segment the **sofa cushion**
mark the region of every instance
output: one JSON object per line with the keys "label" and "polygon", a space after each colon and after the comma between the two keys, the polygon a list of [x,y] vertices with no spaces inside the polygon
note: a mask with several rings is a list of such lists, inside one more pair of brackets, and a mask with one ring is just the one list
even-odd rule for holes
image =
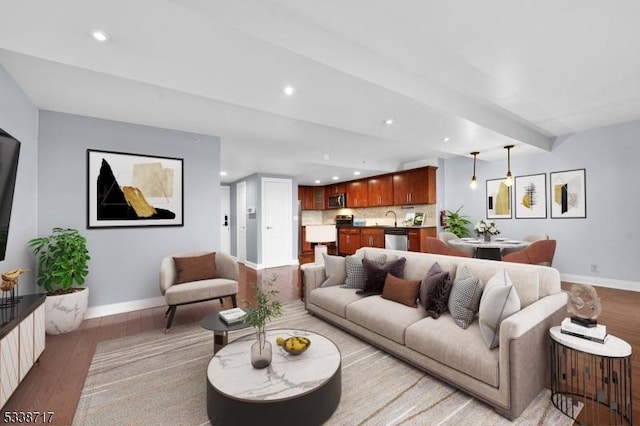
{"label": "sofa cushion", "polygon": [[516,290],[506,270],[502,270],[495,274],[485,285],[479,307],[479,325],[482,336],[488,348],[493,348],[499,346],[500,326],[502,321],[520,310],[520,300]]}
{"label": "sofa cushion", "polygon": [[465,329],[474,321],[477,314],[482,293],[482,282],[477,276],[473,274],[464,266],[459,266],[452,288],[448,304],[448,308],[454,320],[459,327]]}
{"label": "sofa cushion", "polygon": [[215,261],[215,251],[201,256],[185,257],[173,257],[177,274],[175,284],[180,284],[195,281],[218,278]]}
{"label": "sofa cushion", "polygon": [[389,272],[386,277],[381,297],[390,300],[397,302],[410,307],[417,308],[417,300],[420,283],[420,281],[405,280],[397,277]]}
{"label": "sofa cushion", "polygon": [[411,309],[399,303],[384,299],[378,295],[365,297],[358,301],[351,303],[346,306],[346,318],[354,323],[366,328],[371,331],[396,342],[400,344],[404,344],[404,334],[406,327],[425,317],[426,314],[423,307],[419,305],[417,309]]}
{"label": "sofa cushion", "polygon": [[452,280],[450,279],[448,271],[443,271],[437,261],[429,270],[421,282],[419,294],[420,301],[425,308],[428,315],[436,319],[443,313],[448,310],[448,301],[452,286]]}
{"label": "sofa cushion", "polygon": [[[362,290],[365,285],[365,278],[364,267],[362,261],[365,256],[357,256],[353,255],[346,257],[346,278],[345,283],[342,287]],[[387,258],[385,254],[377,255],[366,257],[369,259],[383,264]]]}
{"label": "sofa cushion", "polygon": [[406,262],[406,258],[402,257],[397,259],[391,260],[381,263],[365,258],[362,261],[364,271],[365,281],[364,288],[359,292],[361,293],[369,295],[382,293],[387,274],[392,274],[399,278],[404,278],[404,267]]}
{"label": "sofa cushion", "polygon": [[234,280],[230,280],[225,278],[216,278],[214,279],[193,281],[171,286],[165,291],[165,298],[168,305],[177,305],[202,300],[206,300],[238,294],[238,282]]}
{"label": "sofa cushion", "polygon": [[357,295],[354,289],[346,289],[339,286],[328,286],[314,289],[309,296],[308,303],[315,305],[319,307],[342,317],[346,317],[346,306],[355,301],[362,299],[364,296]]}
{"label": "sofa cushion", "polygon": [[466,329],[460,328],[449,313],[445,313],[437,320],[428,317],[407,327],[405,334],[405,343],[407,347],[459,371],[495,387],[499,387],[499,350],[495,349],[491,350],[487,348],[480,333],[478,322],[473,323]]}
{"label": "sofa cushion", "polygon": [[325,271],[327,278],[321,285],[321,287],[324,287],[336,285],[341,285],[345,283],[346,279],[346,259],[341,256],[335,256],[322,253],[323,258],[325,266]]}

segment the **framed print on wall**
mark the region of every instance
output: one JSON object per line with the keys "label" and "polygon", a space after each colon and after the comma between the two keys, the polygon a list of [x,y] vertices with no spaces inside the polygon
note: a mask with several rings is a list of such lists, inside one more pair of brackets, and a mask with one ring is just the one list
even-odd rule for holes
{"label": "framed print on wall", "polygon": [[183,159],[125,153],[94,150],[88,149],[87,154],[87,228],[139,227],[154,226],[183,226]]}
{"label": "framed print on wall", "polygon": [[554,172],[550,172],[551,215],[551,218],[586,218],[586,169],[577,169],[573,170]]}
{"label": "framed print on wall", "polygon": [[515,193],[515,216],[517,219],[528,218],[547,218],[546,174],[541,174],[528,175],[520,176],[516,176],[514,181]]}
{"label": "framed print on wall", "polygon": [[508,219],[512,218],[511,199],[511,188],[504,183],[505,179],[500,179],[486,180],[486,195],[487,215],[487,219]]}

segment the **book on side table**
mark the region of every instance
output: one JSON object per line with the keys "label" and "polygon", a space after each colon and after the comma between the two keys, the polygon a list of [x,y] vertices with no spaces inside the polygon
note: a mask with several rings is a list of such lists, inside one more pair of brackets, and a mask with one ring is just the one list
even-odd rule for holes
{"label": "book on side table", "polygon": [[232,309],[223,310],[219,312],[219,316],[225,323],[229,325],[238,323],[243,321],[244,317],[245,317],[246,313],[242,308],[230,308]]}
{"label": "book on side table", "polygon": [[561,324],[561,333],[567,334],[600,343],[605,343],[608,336],[605,325],[599,324],[595,326],[587,327],[577,324],[569,318],[565,318]]}

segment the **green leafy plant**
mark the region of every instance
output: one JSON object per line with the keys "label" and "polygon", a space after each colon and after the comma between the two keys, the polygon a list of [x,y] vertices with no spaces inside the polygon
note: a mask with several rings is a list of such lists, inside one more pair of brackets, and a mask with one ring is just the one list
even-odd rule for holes
{"label": "green leafy plant", "polygon": [[266,324],[269,321],[282,315],[282,302],[275,299],[279,291],[273,288],[275,282],[277,277],[275,275],[270,278],[264,279],[261,285],[257,283],[253,286],[256,292],[255,301],[255,306],[250,308],[244,318],[244,322],[256,329],[258,340],[264,335]]}
{"label": "green leafy plant", "polygon": [[445,217],[445,224],[444,229],[448,230],[448,231],[453,233],[460,238],[470,235],[469,229],[467,228],[471,223],[467,216],[460,213],[463,206],[460,206],[457,210],[453,211],[449,210],[446,210]]}
{"label": "green leafy plant", "polygon": [[69,293],[76,291],[74,285],[81,286],[85,285],[85,277],[89,274],[88,262],[90,258],[86,243],[86,238],[74,229],[55,227],[49,236],[45,237],[34,238],[27,243],[29,247],[37,258],[38,273],[37,284],[43,288],[49,296]]}

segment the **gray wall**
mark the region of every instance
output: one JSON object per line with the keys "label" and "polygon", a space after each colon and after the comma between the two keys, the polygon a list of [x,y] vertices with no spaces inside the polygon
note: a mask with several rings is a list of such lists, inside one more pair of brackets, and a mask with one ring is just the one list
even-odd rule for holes
{"label": "gray wall", "polygon": [[38,110],[1,65],[0,66],[0,127],[21,142],[21,147],[8,240],[7,250],[5,260],[0,263],[0,272],[20,267],[27,268],[30,272],[21,276],[18,289],[21,294],[27,294],[36,292],[35,279],[35,259],[27,247],[27,241],[36,236],[38,220],[37,212],[38,206],[37,184],[38,172],[37,166],[38,158]]}
{"label": "gray wall", "polygon": [[[640,120],[627,123],[604,127],[557,138],[552,152],[523,158],[512,157],[511,169],[515,176],[542,173],[547,173],[547,219],[503,219],[497,221],[502,235],[516,238],[531,233],[546,233],[558,241],[554,264],[564,276],[573,275],[594,278],[593,283],[599,283],[606,279],[628,281],[630,287],[640,290],[636,263],[640,257],[640,199],[637,185],[640,180],[640,173],[637,163],[640,152]],[[474,191],[468,185],[472,172],[472,160],[468,158],[456,158],[444,161],[444,208],[453,210],[464,204],[463,211],[475,222],[486,217],[485,194],[485,180],[503,177],[506,171],[506,150],[505,160],[491,163],[479,161],[477,169],[479,184]],[[586,168],[586,197],[587,219],[550,219],[549,172],[575,169]],[[598,272],[591,272],[591,265],[597,265]]]}
{"label": "gray wall", "polygon": [[[40,111],[38,201],[38,234],[46,234],[55,226],[78,228],[86,235],[91,256],[88,284],[90,291],[89,307],[160,297],[158,286],[159,263],[162,257],[176,252],[196,250],[214,250],[219,248],[220,234],[219,180],[220,148],[219,138],[176,131],[46,111]],[[184,173],[184,227],[154,227],[102,229],[86,229],[87,190],[86,173],[87,149],[95,149],[182,158]]]}

